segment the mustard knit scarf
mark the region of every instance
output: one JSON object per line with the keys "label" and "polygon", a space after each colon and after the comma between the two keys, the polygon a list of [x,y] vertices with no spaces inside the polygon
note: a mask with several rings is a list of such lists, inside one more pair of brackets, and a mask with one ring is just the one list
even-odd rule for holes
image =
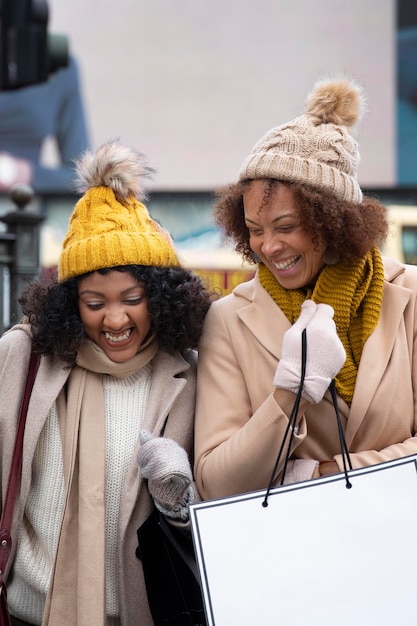
{"label": "mustard knit scarf", "polygon": [[334,265],[325,266],[319,276],[313,289],[287,290],[280,285],[273,275],[263,264],[259,264],[259,279],[261,284],[282,310],[289,320],[293,324],[300,315],[302,303],[308,298],[317,303],[326,303],[332,306],[335,312],[334,317],[339,337],[345,348],[347,357],[344,365],[335,379],[337,391],[350,407],[356,381],[357,373],[364,343],[377,326],[381,310],[384,282],[384,269],[379,249],[375,248],[361,258],[355,266]]}

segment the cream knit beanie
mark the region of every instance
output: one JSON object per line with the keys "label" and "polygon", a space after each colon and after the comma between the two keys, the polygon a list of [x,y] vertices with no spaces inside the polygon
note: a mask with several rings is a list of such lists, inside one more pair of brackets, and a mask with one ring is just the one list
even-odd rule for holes
{"label": "cream knit beanie", "polygon": [[344,78],[317,82],[306,103],[305,114],[270,130],[266,134],[254,147],[242,165],[239,176],[240,180],[267,178],[297,182],[328,191],[342,200],[358,203],[362,202],[362,192],[357,180],[357,168],[360,159],[357,142],[351,132],[351,128],[363,113],[364,99],[361,89],[354,81]]}

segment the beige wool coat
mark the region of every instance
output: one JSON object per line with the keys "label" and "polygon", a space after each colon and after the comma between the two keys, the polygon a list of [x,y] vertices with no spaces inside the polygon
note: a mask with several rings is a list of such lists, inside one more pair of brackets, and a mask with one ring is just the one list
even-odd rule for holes
{"label": "beige wool coat", "polygon": [[[214,498],[266,488],[288,420],[273,396],[273,378],[281,352],[283,336],[290,326],[287,318],[260,284],[256,275],[252,280],[237,287],[232,294],[213,303],[207,317],[199,351],[195,443],[195,475],[200,494],[204,499]],[[359,467],[417,453],[417,267],[404,265],[391,259],[384,259],[385,278],[382,308],[378,325],[364,346],[351,408],[339,397],[338,402],[353,467]],[[315,405],[308,405],[302,418],[293,445],[293,457],[314,459],[320,461],[335,458],[341,470],[343,466],[334,408],[328,390],[322,401]]]}
{"label": "beige wool coat", "polygon": [[[141,563],[136,557],[137,537],[136,530],[151,512],[151,500],[142,481],[136,458],[139,447],[139,441],[129,467],[123,491],[119,520],[117,565],[119,578],[120,616],[122,626],[152,626],[153,622],[148,607]],[[158,436],[165,420],[169,414],[165,436],[175,439],[189,453],[192,447],[194,415],[196,354],[191,352],[187,361],[180,355],[172,356],[159,351],[152,361],[152,384],[143,422],[141,427]],[[30,339],[25,332],[17,330],[4,335],[0,341],[0,478],[1,489],[0,512],[2,507],[12,455],[16,423],[22,396],[30,352]],[[16,537],[16,530],[21,521],[31,482],[31,469],[37,442],[50,408],[69,376],[69,371],[61,361],[54,357],[42,357],[32,394],[27,416],[24,444],[21,491],[17,504],[11,538]]]}

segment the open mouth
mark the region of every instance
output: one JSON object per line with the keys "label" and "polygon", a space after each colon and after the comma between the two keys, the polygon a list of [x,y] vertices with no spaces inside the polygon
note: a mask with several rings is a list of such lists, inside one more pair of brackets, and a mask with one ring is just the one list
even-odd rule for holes
{"label": "open mouth", "polygon": [[130,336],[132,332],[131,328],[124,330],[122,334],[117,334],[111,333],[107,331],[104,332],[106,340],[112,343],[119,343],[127,340]]}
{"label": "open mouth", "polygon": [[301,255],[297,255],[285,261],[278,263],[276,263],[272,262],[273,266],[278,270],[283,271],[288,270],[295,266],[301,257],[299,256]]}

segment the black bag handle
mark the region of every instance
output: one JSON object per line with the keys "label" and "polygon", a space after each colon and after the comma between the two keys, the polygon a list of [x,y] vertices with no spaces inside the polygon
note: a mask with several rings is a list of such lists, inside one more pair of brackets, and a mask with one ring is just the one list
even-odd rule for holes
{"label": "black bag handle", "polygon": [[[307,348],[307,330],[303,329],[301,337],[302,346],[301,357],[301,371],[300,384],[298,390],[278,454],[275,462],[262,506],[267,508],[269,494],[272,488],[276,472],[280,461],[282,457],[285,445],[288,439],[288,444],[286,452],[285,461],[280,482],[280,486],[283,484],[290,455],[291,446],[293,439],[295,426],[304,384],[306,370]],[[347,465],[352,469],[351,461],[341,421],[337,400],[335,384],[333,379],[329,386],[335,411],[338,428],[346,485],[347,489],[352,487],[349,479]]]}

